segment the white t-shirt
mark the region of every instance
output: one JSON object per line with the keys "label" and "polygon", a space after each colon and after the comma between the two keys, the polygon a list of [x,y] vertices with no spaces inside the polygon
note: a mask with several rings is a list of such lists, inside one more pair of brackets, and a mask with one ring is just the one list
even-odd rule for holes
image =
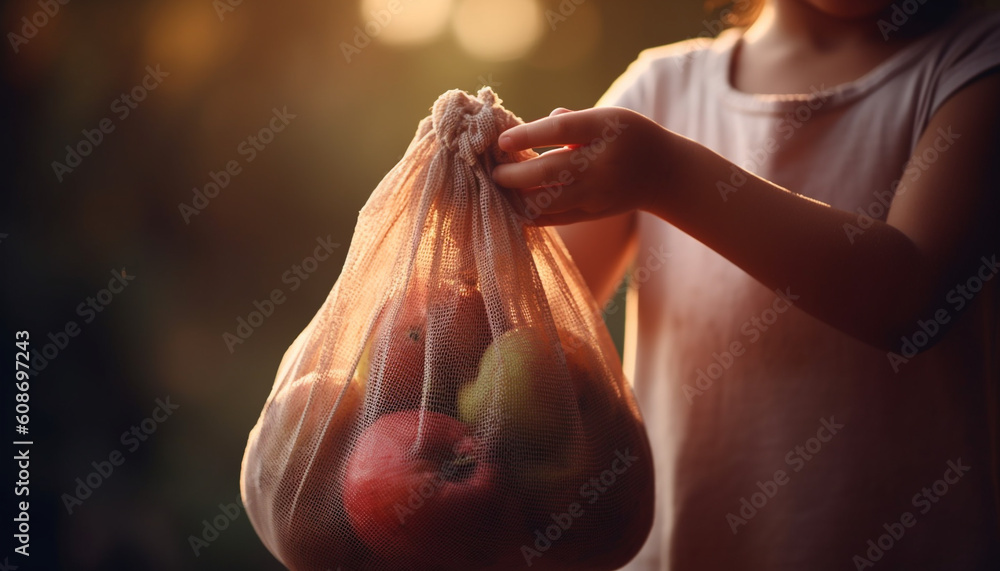
{"label": "white t-shirt", "polygon": [[[657,472],[657,518],[647,545],[627,569],[686,571],[869,569],[998,569],[998,462],[1000,360],[997,251],[984,251],[981,272],[941,301],[942,315],[955,323],[935,347],[903,362],[840,332],[794,307],[795,291],[777,294],[707,247],[653,215],[639,213],[640,245],[632,287],[625,359],[653,445]],[[735,91],[728,81],[731,55],[741,33],[731,29],[712,41],[690,41],[644,51],[600,102],[630,108],[786,188],[848,211],[862,210],[883,221],[896,181],[913,179],[938,158],[930,151],[923,161],[905,165],[930,118],[949,96],[984,72],[1000,66],[1000,14],[978,15],[961,19],[912,44],[858,80],[837,87],[820,86],[809,96],[762,96]],[[940,132],[937,153],[961,152],[961,133]],[[911,339],[922,346],[927,334],[940,335],[929,322],[924,334],[916,324]]]}

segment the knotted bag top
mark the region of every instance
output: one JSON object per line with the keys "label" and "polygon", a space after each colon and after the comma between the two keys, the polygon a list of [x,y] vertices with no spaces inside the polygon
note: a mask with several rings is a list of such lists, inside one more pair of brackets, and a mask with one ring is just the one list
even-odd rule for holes
{"label": "knotted bag top", "polygon": [[491,147],[495,149],[497,162],[510,162],[512,158],[511,154],[500,151],[495,144],[500,133],[523,122],[518,117],[501,106],[502,101],[489,86],[480,89],[475,97],[461,90],[455,89],[447,91],[438,98],[432,108],[429,127],[434,133],[438,141],[448,150],[455,153],[471,165]]}

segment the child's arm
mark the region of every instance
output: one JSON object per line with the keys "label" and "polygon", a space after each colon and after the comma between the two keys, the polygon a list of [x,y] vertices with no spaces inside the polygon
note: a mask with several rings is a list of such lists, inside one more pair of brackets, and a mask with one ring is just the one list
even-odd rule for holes
{"label": "child's arm", "polygon": [[[621,108],[601,108],[562,114],[510,129],[499,138],[501,147],[508,150],[560,145],[587,145],[577,150],[560,149],[522,163],[498,166],[493,175],[499,184],[516,190],[522,204],[549,204],[535,220],[540,224],[567,224],[642,209],[656,214],[719,252],[769,287],[790,289],[802,309],[853,336],[883,348],[897,350],[902,335],[911,335],[918,319],[929,319],[936,310],[950,307],[944,293],[975,274],[982,256],[993,261],[998,245],[997,153],[1000,146],[1000,73],[994,73],[969,84],[940,107],[918,143],[915,155],[932,146],[940,128],[961,136],[950,152],[941,153],[936,163],[894,199],[886,222],[876,221],[850,242],[843,225],[857,223],[857,216],[795,194],[745,172],[708,149],[662,128],[639,114]],[[715,184],[730,181],[734,171],[746,175],[747,181],[724,201]],[[545,187],[567,173],[573,178],[559,193]],[[547,192],[551,201],[537,198]]]}
{"label": "child's arm", "polygon": [[624,273],[626,268],[633,258],[638,244],[634,211],[611,217],[577,224],[561,226],[558,231],[569,252],[597,302],[599,307],[603,307],[612,296]]}

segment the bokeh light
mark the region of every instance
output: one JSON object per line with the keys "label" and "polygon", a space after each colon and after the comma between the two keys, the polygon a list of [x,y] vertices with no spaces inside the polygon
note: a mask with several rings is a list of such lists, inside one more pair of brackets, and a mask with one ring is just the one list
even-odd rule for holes
{"label": "bokeh light", "polygon": [[411,45],[429,42],[439,36],[445,29],[452,10],[453,0],[362,0],[360,7],[361,29],[374,39],[390,45]]}
{"label": "bokeh light", "polygon": [[506,61],[521,58],[529,53],[542,36],[544,23],[542,11],[536,0],[507,0],[500,2],[493,0],[461,0],[457,6],[453,21],[453,28],[459,44],[472,56],[489,61]]}
{"label": "bokeh light", "polygon": [[[145,59],[160,64],[173,75],[167,89],[182,89],[195,87],[203,77],[212,70],[219,60],[223,41],[227,38],[218,27],[219,21],[213,11],[204,9],[203,4],[191,0],[159,5],[152,10],[151,25],[146,36]],[[226,28],[226,32],[235,29],[234,25]]]}

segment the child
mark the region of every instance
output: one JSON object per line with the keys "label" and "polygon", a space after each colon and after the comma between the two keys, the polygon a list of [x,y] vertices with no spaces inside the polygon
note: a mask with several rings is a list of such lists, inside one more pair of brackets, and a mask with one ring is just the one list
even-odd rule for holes
{"label": "child", "polygon": [[689,41],[646,51],[608,91],[597,109],[564,111],[503,133],[499,142],[505,150],[562,146],[533,160],[496,167],[494,177],[536,224],[560,225],[560,233],[600,304],[608,299],[627,266],[634,263],[625,359],[653,443],[657,473],[657,519],[646,545],[628,569],[710,570],[933,569],[1000,569],[998,529],[1000,336],[998,304],[1000,93],[1000,16],[946,8],[945,3],[830,0],[767,0],[749,27],[728,29],[712,42]]}

